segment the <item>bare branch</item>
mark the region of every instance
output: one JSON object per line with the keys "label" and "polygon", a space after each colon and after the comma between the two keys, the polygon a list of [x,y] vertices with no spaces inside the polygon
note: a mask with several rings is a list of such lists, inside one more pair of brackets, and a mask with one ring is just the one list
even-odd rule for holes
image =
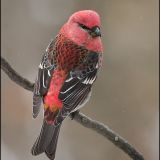
{"label": "bare branch", "polygon": [[8,75],[10,79],[25,89],[30,90],[28,91],[33,91],[34,84],[30,82],[26,79],[19,75],[10,65],[2,56],[1,58],[1,69]]}
{"label": "bare branch", "polygon": [[107,126],[102,123],[101,123],[97,121],[93,120],[90,118],[81,113],[79,113],[74,116],[74,120],[81,124],[82,125],[87,128],[89,128],[95,131],[103,136],[109,140],[114,144],[121,149],[126,153],[134,160],[144,160],[143,156],[132,146],[124,139],[118,135],[118,134],[113,131]]}
{"label": "bare branch", "polygon": [[[131,145],[124,139],[118,135],[118,134],[113,131],[107,126],[97,121],[93,120],[90,118],[81,113],[76,113],[74,116],[74,120],[82,125],[87,128],[89,128],[95,131],[103,136],[109,140],[118,147],[122,150],[127,154],[134,160],[144,160],[143,156]],[[1,69],[8,75],[10,79],[22,87],[30,91],[33,91],[34,84],[30,82],[26,79],[19,75],[9,64],[2,56],[1,59]]]}

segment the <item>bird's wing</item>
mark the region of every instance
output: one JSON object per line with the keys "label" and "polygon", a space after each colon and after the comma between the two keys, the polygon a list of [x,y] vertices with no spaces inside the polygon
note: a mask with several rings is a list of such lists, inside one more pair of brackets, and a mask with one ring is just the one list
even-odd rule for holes
{"label": "bird's wing", "polygon": [[63,108],[60,110],[55,119],[55,123],[59,124],[65,117],[69,115],[69,113],[75,109],[78,106],[83,104],[91,91],[91,87],[93,83],[96,79],[97,77],[97,73],[99,66],[100,54],[95,52],[90,52],[86,57],[81,65],[74,69],[75,70],[70,71],[60,91],[59,98],[63,103]]}
{"label": "bird's wing", "polygon": [[44,96],[48,90],[52,75],[53,72],[56,66],[56,62],[54,62],[55,51],[54,48],[54,40],[52,40],[48,46],[45,53],[42,58],[42,60],[39,66],[38,75],[35,82],[33,96],[33,117],[36,118],[39,112],[42,99],[42,96]]}

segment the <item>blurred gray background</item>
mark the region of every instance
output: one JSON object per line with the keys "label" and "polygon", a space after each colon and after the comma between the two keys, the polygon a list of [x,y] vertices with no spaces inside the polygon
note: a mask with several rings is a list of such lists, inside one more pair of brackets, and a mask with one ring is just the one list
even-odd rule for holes
{"label": "blurred gray background", "polygon": [[[67,20],[72,13],[79,10],[90,9],[96,10],[101,15],[104,50],[104,56],[103,65],[93,89],[93,93],[90,101],[82,111],[82,112],[96,120],[100,121],[111,127],[115,131],[125,138],[143,154],[147,160],[158,160],[159,154],[158,141],[159,143],[158,130],[158,60],[158,0],[57,0],[2,0],[2,18],[2,56],[6,58],[19,74],[34,82],[37,72],[39,63],[44,52],[49,42],[58,32],[60,28]],[[40,130],[42,121],[43,113],[35,120],[32,117],[32,93],[23,89],[14,83],[2,72],[2,88],[1,86],[2,95],[2,160],[42,160],[47,159],[44,154],[35,157],[30,154],[30,150]],[[124,153],[103,137],[67,118],[63,124],[60,134],[56,156],[56,160],[131,160]]]}

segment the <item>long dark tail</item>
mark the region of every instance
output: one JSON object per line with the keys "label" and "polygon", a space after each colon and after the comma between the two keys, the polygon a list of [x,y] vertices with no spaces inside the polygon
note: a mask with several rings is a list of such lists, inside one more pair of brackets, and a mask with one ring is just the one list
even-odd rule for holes
{"label": "long dark tail", "polygon": [[57,146],[58,139],[60,128],[61,125],[60,125],[58,126],[57,126],[55,131],[54,132],[53,137],[50,143],[46,149],[45,152],[47,156],[50,160],[54,160]]}
{"label": "long dark tail", "polygon": [[60,125],[56,127],[52,125],[48,124],[44,121],[41,130],[40,134],[33,146],[31,151],[32,155],[38,155],[44,152],[45,152],[48,157],[51,159],[49,160],[54,160],[55,156],[56,149],[57,145],[58,138],[60,127],[62,125]]}

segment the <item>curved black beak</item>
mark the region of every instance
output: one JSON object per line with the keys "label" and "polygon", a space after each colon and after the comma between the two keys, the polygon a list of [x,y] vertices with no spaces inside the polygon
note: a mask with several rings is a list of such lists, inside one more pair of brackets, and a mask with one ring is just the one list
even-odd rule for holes
{"label": "curved black beak", "polygon": [[90,32],[90,34],[92,37],[96,37],[100,36],[101,38],[101,34],[100,29],[98,26],[96,26],[92,28]]}

